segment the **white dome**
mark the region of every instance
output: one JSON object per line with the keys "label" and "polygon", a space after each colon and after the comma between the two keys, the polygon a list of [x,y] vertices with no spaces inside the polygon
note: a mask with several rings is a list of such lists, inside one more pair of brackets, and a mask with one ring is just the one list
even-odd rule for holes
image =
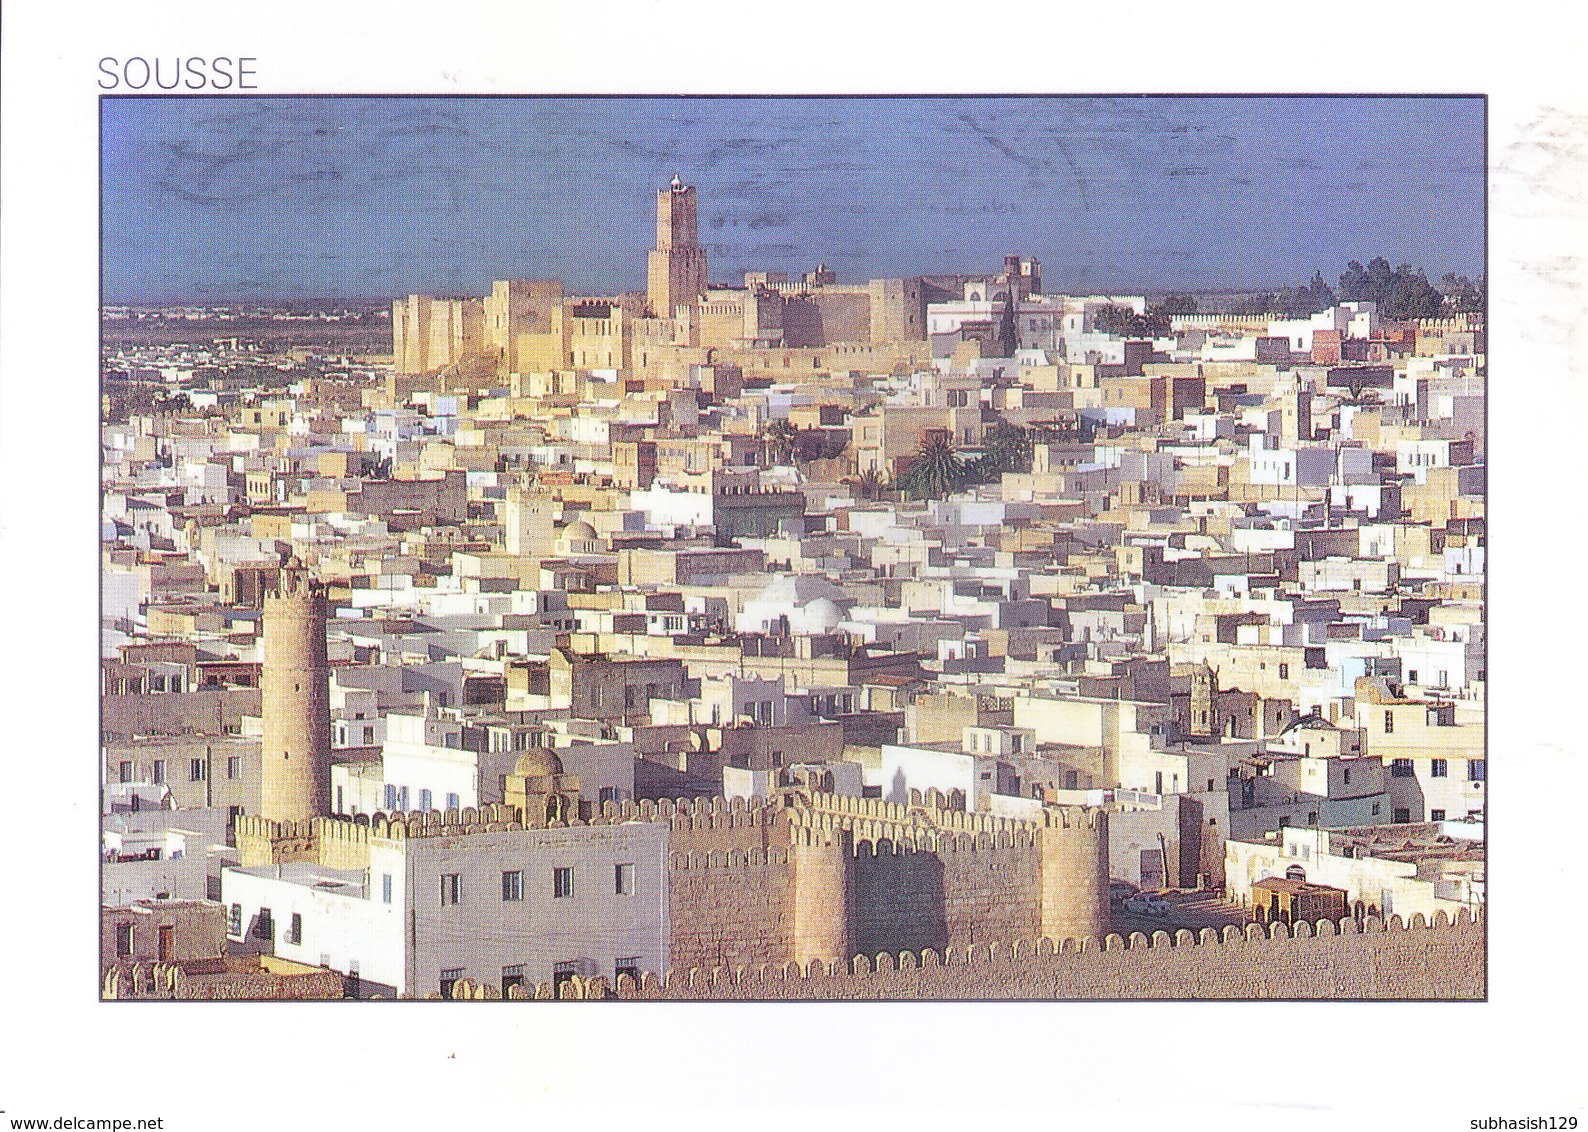
{"label": "white dome", "polygon": [[842,614],[838,606],[825,596],[810,602],[804,609],[804,617],[807,631],[814,633],[829,633],[835,631],[842,619]]}

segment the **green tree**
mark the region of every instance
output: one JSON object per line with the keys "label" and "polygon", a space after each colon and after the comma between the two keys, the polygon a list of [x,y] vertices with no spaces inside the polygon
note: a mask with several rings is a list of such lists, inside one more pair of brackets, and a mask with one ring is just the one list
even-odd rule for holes
{"label": "green tree", "polygon": [[856,492],[862,500],[875,501],[881,499],[887,488],[887,484],[875,465],[866,469],[858,478],[855,483]]}
{"label": "green tree", "polygon": [[1025,473],[1030,471],[1032,456],[1032,439],[1028,430],[1001,419],[984,435],[983,454],[975,463],[974,472],[979,483],[999,478],[1004,472]]}
{"label": "green tree", "polygon": [[1161,310],[1154,310],[1145,315],[1139,315],[1129,308],[1111,305],[1101,309],[1093,315],[1093,325],[1096,330],[1116,337],[1133,338],[1149,338],[1165,336],[1169,331],[1169,315]]}
{"label": "green tree", "polygon": [[940,499],[950,494],[964,482],[967,468],[959,459],[946,433],[934,430],[927,435],[914,458],[902,477],[902,488],[916,499]]}
{"label": "green tree", "polygon": [[1405,263],[1392,269],[1388,261],[1381,256],[1371,260],[1365,268],[1358,261],[1350,261],[1340,280],[1340,300],[1345,301],[1365,301],[1377,304],[1381,316],[1390,319],[1436,318],[1443,312],[1444,299],[1439,290],[1429,283],[1423,271]]}
{"label": "green tree", "polygon": [[762,428],[761,437],[767,455],[774,465],[785,465],[791,462],[794,456],[797,431],[786,418],[779,418],[770,421]]}
{"label": "green tree", "polygon": [[1093,313],[1093,326],[1097,331],[1115,336],[1128,336],[1130,321],[1134,314],[1127,308],[1109,305]]}
{"label": "green tree", "polygon": [[1311,284],[1301,292],[1308,298],[1309,314],[1327,310],[1335,306],[1337,302],[1336,292],[1329,286],[1320,270],[1315,270]]}
{"label": "green tree", "polygon": [[1169,293],[1158,302],[1153,309],[1166,316],[1183,315],[1194,315],[1199,313],[1198,301],[1194,295],[1183,293]]}

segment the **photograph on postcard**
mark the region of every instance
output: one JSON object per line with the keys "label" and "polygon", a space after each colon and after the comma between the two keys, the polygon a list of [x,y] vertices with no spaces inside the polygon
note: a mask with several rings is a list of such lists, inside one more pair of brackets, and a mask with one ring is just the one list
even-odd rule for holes
{"label": "photograph on postcard", "polygon": [[100,98],[100,968],[103,1000],[529,999],[730,1000],[1486,999],[1486,99],[1476,96],[384,97],[235,96]]}

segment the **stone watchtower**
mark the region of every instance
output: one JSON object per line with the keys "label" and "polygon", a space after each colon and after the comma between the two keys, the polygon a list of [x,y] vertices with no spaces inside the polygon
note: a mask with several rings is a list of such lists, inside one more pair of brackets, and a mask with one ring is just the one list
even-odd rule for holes
{"label": "stone watchtower", "polygon": [[1099,808],[1046,806],[1040,840],[1042,889],[1040,934],[1059,943],[1066,939],[1103,939],[1109,932],[1110,920],[1107,812]]}
{"label": "stone watchtower", "polygon": [[696,188],[686,185],[675,175],[669,188],[659,191],[657,200],[656,249],[649,253],[647,293],[652,312],[657,318],[673,318],[675,306],[690,304],[707,289],[706,252],[697,242]]}
{"label": "stone watchtower", "polygon": [[261,683],[263,724],[260,817],[279,822],[301,822],[331,813],[330,767],[331,731],[326,633],[327,603],[324,589],[294,563],[283,569],[277,591],[266,595],[264,603],[264,655]]}

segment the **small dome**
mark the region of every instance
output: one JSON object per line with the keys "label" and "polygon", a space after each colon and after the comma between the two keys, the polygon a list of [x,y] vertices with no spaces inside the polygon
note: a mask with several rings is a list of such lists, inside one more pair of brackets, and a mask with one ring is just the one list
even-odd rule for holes
{"label": "small dome", "polygon": [[807,605],[804,610],[806,626],[809,631],[820,633],[830,633],[837,628],[842,619],[842,614],[838,606],[829,598],[819,597]]}
{"label": "small dome", "polygon": [[557,755],[549,749],[541,748],[532,748],[522,753],[515,764],[514,775],[532,778],[541,778],[563,774],[563,767]]}
{"label": "small dome", "polygon": [[598,538],[597,532],[592,525],[585,521],[581,520],[568,524],[562,532],[564,540],[575,541],[594,540]]}

